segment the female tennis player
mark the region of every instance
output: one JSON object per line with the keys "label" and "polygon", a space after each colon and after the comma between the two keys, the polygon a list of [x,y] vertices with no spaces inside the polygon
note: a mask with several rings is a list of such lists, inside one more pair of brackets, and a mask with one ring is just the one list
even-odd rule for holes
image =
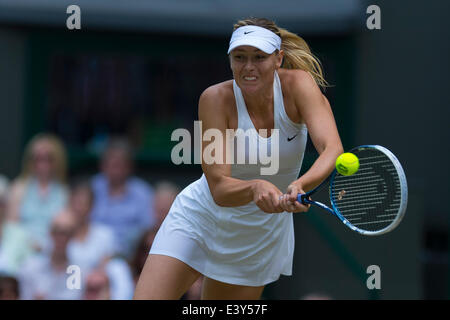
{"label": "female tennis player", "polygon": [[[343,149],[330,105],[319,87],[326,85],[319,62],[312,54],[306,42],[296,35],[278,27],[271,20],[250,18],[235,24],[228,51],[234,80],[226,81],[210,87],[203,92],[199,101],[199,116],[204,130],[211,128],[219,129],[223,134],[225,147],[227,129],[254,129],[256,140],[279,144],[279,169],[276,175],[260,175],[260,165],[202,163],[203,175],[187,187],[178,195],[157,234],[135,290],[135,299],[179,299],[197,279],[200,274],[204,275],[202,299],[259,299],[266,284],[276,281],[282,275],[291,275],[294,247],[293,212],[305,212],[309,208],[296,201],[297,195],[315,187],[332,172],[336,158]],[[307,139],[307,131],[320,155],[311,168],[298,179]],[[271,129],[278,129],[278,141],[270,140],[274,135]],[[267,129],[267,136],[258,135],[259,129]],[[244,149],[238,152],[250,152]]]}

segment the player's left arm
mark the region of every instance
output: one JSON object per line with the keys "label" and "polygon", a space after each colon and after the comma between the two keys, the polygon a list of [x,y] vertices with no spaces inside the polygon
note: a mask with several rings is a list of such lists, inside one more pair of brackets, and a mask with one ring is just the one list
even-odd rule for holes
{"label": "player's left arm", "polygon": [[291,81],[291,92],[293,93],[296,110],[306,125],[310,136],[319,156],[310,169],[298,179],[291,183],[287,190],[287,194],[286,201],[293,202],[294,208],[290,207],[290,211],[300,210],[299,202],[295,203],[298,193],[303,193],[311,190],[322,182],[331,173],[334,168],[336,158],[343,152],[343,148],[334,117],[329,101],[322,93],[312,77],[309,73],[299,70],[293,74],[295,81]]}

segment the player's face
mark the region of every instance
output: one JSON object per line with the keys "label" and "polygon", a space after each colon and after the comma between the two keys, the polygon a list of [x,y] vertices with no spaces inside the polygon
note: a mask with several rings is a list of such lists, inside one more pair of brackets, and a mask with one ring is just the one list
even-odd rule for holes
{"label": "player's face", "polygon": [[237,83],[242,90],[248,93],[257,92],[266,88],[271,88],[273,81],[274,71],[281,66],[282,58],[282,51],[268,54],[252,46],[239,46],[230,53],[230,63],[234,78]]}

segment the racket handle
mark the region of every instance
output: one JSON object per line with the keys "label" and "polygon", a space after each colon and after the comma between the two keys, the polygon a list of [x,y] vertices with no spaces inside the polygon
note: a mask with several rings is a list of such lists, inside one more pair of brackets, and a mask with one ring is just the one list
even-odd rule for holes
{"label": "racket handle", "polygon": [[304,205],[308,204],[312,204],[312,201],[308,199],[308,194],[298,194],[297,199],[297,201]]}

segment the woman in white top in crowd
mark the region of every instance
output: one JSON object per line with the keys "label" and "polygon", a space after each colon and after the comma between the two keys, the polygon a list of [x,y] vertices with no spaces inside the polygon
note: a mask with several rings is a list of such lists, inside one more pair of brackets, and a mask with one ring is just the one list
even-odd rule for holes
{"label": "woman in white top in crowd", "polygon": [[66,176],[66,153],[65,148],[61,140],[54,135],[42,133],[33,137],[27,145],[23,156],[22,171],[19,177],[13,181],[9,197],[7,213],[9,222],[17,222],[21,224],[27,232],[34,248],[40,250],[46,246],[49,240],[48,235],[51,222],[56,215],[66,204],[67,199]]}

